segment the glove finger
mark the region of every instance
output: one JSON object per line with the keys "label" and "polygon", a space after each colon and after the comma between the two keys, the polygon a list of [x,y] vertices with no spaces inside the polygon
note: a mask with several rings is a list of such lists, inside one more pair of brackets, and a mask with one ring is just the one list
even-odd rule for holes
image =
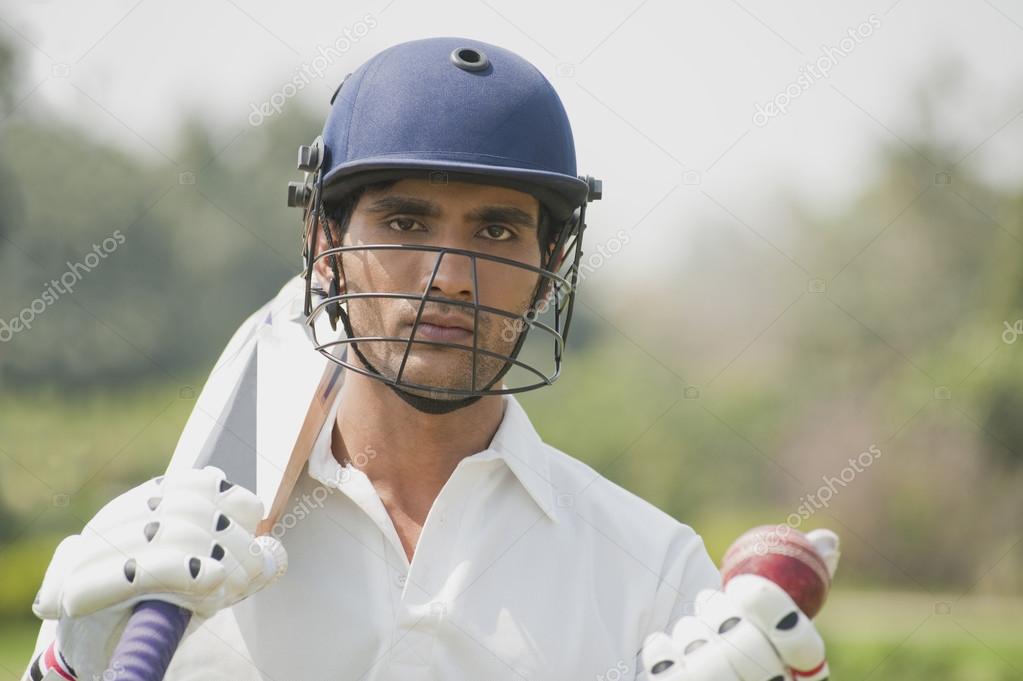
{"label": "glove finger", "polygon": [[213,499],[209,498],[202,490],[179,488],[166,493],[153,516],[153,520],[168,518],[187,522],[211,534],[220,526],[225,526],[230,523],[219,519],[223,514]]}
{"label": "glove finger", "polygon": [[646,670],[647,678],[651,681],[688,681],[684,665],[681,661],[677,649],[672,640],[667,634],[658,631],[648,635],[644,642],[641,653],[641,659],[642,669]]}
{"label": "glove finger", "polygon": [[787,669],[778,654],[762,631],[748,620],[743,619],[734,624],[719,636],[720,645],[729,663],[742,681],[778,681],[791,678]]}
{"label": "glove finger", "polygon": [[80,568],[116,556],[120,556],[121,561],[127,560],[146,543],[144,532],[145,522],[134,521],[124,525],[97,530],[90,527],[83,529],[83,542],[78,555],[77,567]]}
{"label": "glove finger", "polygon": [[223,566],[215,560],[184,554],[178,549],[148,544],[135,555],[127,559],[120,555],[112,555],[102,560],[83,566],[68,578],[62,597],[64,609],[69,616],[78,617],[90,614],[102,609],[125,603],[138,596],[163,592],[175,593],[183,597],[187,603],[198,603],[207,598],[220,599],[220,586],[226,576]]}
{"label": "glove finger", "polygon": [[697,617],[687,616],[679,619],[672,628],[671,637],[677,650],[681,651],[683,656],[687,656],[693,653],[700,647],[713,641],[717,632],[711,628]]}
{"label": "glove finger", "polygon": [[165,475],[162,484],[164,493],[167,494],[184,489],[200,494],[213,499],[218,491],[220,481],[227,477],[223,470],[215,466],[206,466],[202,468],[188,468],[178,469]]}
{"label": "glove finger", "polygon": [[259,522],[263,519],[265,507],[259,497],[250,491],[238,485],[232,485],[217,494],[215,503],[232,521],[236,522],[251,535],[256,533]]}
{"label": "glove finger", "polygon": [[188,556],[176,548],[158,546],[153,544],[137,556],[136,581],[139,585],[139,593],[149,594],[163,592],[179,596],[181,600],[171,600],[202,616],[209,616],[224,606],[226,570],[220,562],[202,554]]}
{"label": "glove finger", "polygon": [[186,469],[168,475],[164,485],[164,492],[167,497],[167,503],[176,509],[189,502],[183,501],[185,493],[194,501],[193,495],[206,499],[210,505],[224,515],[224,520],[217,516],[213,523],[237,523],[247,530],[250,534],[254,534],[263,515],[264,506],[260,499],[252,492],[227,480],[222,470],[211,465],[201,469]]}
{"label": "glove finger", "polygon": [[810,531],[806,534],[806,538],[809,540],[823,560],[828,570],[829,577],[833,578],[837,569],[840,559],[841,554],[840,545],[840,540],[837,534],[830,530],[823,528]]}
{"label": "glove finger", "polygon": [[132,557],[152,542],[167,547],[173,546],[180,552],[190,555],[209,556],[213,546],[213,534],[206,528],[197,526],[189,518],[183,520],[179,514],[166,514],[166,517],[156,514],[146,521],[135,521],[99,532],[89,529],[83,531],[87,541],[80,552],[78,565],[86,565],[103,560],[114,554],[120,554],[124,561]]}
{"label": "glove finger", "polygon": [[758,628],[767,636],[783,661],[796,671],[807,672],[817,669],[825,660],[825,649],[823,641],[813,623],[801,611],[789,595],[780,587],[769,580],[756,575],[737,575],[726,586],[726,593]]}
{"label": "glove finger", "polygon": [[155,506],[163,495],[161,478],[155,478],[125,492],[104,505],[87,524],[87,527],[101,531],[124,524],[133,520],[139,520],[149,515],[152,509],[150,504]]}
{"label": "glove finger", "polygon": [[698,647],[685,656],[685,665],[692,681],[753,681],[747,678],[739,676],[731,664],[727,655],[724,651],[724,643],[716,637],[707,643]]}
{"label": "glove finger", "polygon": [[67,577],[79,562],[79,555],[82,549],[83,539],[81,535],[74,534],[67,537],[60,542],[55,550],[54,555],[44,575],[42,583],[32,607],[34,614],[41,619],[57,620],[60,615],[60,596]]}
{"label": "glove finger", "polygon": [[233,583],[238,582],[246,584],[261,577],[263,573],[265,562],[262,549],[256,541],[254,536],[241,526],[233,524],[214,535],[214,544],[211,548],[210,556],[221,561],[228,571],[228,578]]}
{"label": "glove finger", "polygon": [[778,677],[784,678],[787,672],[779,656],[765,635],[757,626],[747,619],[741,605],[727,593],[719,591],[715,594],[701,598],[698,594],[696,605],[699,619],[707,629],[712,630],[720,641],[720,649],[739,678],[745,681],[764,681]]}
{"label": "glove finger", "polygon": [[717,589],[705,589],[698,592],[694,602],[694,615],[699,616],[710,608],[714,606],[720,601],[725,600],[724,592]]}
{"label": "glove finger", "polygon": [[722,591],[708,589],[698,592],[695,602],[695,616],[706,625],[708,629],[716,634],[727,620],[742,617],[742,614],[735,602]]}
{"label": "glove finger", "polygon": [[251,556],[246,549],[242,549],[242,556],[247,561],[244,565],[236,559],[237,554],[226,550],[216,543],[210,559],[219,562],[224,569],[225,579],[221,587],[222,595],[222,607],[233,604],[245,598],[261,588],[263,584],[262,574],[263,556]]}
{"label": "glove finger", "polygon": [[799,672],[793,671],[792,674],[793,678],[799,681],[828,681],[830,674],[829,664],[825,661],[818,668],[804,672]]}

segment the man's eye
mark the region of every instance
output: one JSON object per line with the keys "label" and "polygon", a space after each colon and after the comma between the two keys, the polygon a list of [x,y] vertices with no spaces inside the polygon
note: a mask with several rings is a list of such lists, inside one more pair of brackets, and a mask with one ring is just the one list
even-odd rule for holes
{"label": "man's eye", "polygon": [[499,225],[489,225],[480,232],[485,234],[487,238],[498,241],[503,241],[508,240],[514,237],[514,233],[506,227]]}
{"label": "man's eye", "polygon": [[415,220],[408,218],[392,218],[387,222],[387,226],[394,231],[402,232],[425,231],[425,227]]}

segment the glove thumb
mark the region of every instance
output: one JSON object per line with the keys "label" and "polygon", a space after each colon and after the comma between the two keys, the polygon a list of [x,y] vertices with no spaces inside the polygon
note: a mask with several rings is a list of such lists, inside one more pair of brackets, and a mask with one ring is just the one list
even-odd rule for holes
{"label": "glove thumb", "polygon": [[57,547],[46,571],[39,591],[36,596],[32,606],[33,613],[39,618],[45,620],[58,620],[62,614],[61,605],[61,597],[63,586],[67,577],[76,564],[82,540],[81,535],[75,534],[64,538]]}
{"label": "glove thumb", "polygon": [[837,568],[841,554],[840,549],[840,543],[838,535],[831,530],[820,528],[806,533],[806,537],[815,548],[823,560],[828,570],[829,576],[833,578]]}

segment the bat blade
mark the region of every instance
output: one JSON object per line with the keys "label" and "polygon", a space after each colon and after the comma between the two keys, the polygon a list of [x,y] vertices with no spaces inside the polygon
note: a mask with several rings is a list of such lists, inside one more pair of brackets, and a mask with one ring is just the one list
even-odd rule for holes
{"label": "bat blade", "polygon": [[263,503],[265,515],[256,534],[266,534],[280,516],[343,382],[343,367],[310,350],[306,337],[296,338],[267,329],[266,333],[230,357],[218,363],[202,392],[179,440],[167,472],[210,465],[223,469],[228,480],[255,493]]}
{"label": "bat blade", "polygon": [[[314,352],[295,353],[294,341],[268,335],[259,343],[251,343],[218,364],[203,391],[176,448],[167,471],[215,465],[225,471],[227,479],[256,493],[264,503],[264,517],[257,527],[257,535],[269,534],[286,506],[319,433],[331,413],[331,408],[343,382],[343,367]],[[136,605],[108,666],[121,681],[162,681],[192,615],[188,610],[157,600],[145,600]]]}
{"label": "bat blade", "polygon": [[257,535],[269,534],[272,528],[284,511],[291,494],[311,453],[314,444],[321,430],[331,414],[331,409],[342,383],[343,367],[329,361],[323,371],[307,409],[283,470],[275,466],[264,466],[265,473],[257,480],[257,492],[264,503],[265,516],[257,528]]}

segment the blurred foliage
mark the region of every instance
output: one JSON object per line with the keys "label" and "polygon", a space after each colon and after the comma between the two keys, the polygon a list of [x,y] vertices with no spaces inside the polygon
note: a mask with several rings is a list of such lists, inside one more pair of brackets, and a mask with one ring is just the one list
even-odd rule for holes
{"label": "blurred foliage", "polygon": [[[3,133],[3,127],[0,127],[0,207],[0,241],[13,231],[14,226],[22,221],[21,198],[8,162],[8,155],[3,151],[6,137]],[[12,48],[4,42],[0,40],[0,126],[5,122],[14,103],[13,84],[13,72],[15,65],[15,54]]]}
{"label": "blurred foliage", "polygon": [[13,618],[31,616],[31,610],[26,611],[26,604],[30,605],[39,589],[49,561],[39,558],[51,556],[64,535],[60,534],[45,533],[33,535],[3,551],[3,566],[4,578],[0,583],[0,614]]}
{"label": "blurred foliage", "polygon": [[[805,264],[812,281],[734,223],[714,220],[693,227],[677,267],[631,284],[625,294],[595,276],[583,286],[563,377],[554,387],[521,397],[544,439],[700,531],[714,558],[748,526],[786,521],[873,444],[883,454],[800,521],[800,530],[829,525],[843,535],[844,551],[839,587],[984,594],[1023,593],[1023,424],[1023,355],[1011,332],[1023,315],[1023,188],[994,187],[957,162],[961,154],[929,133],[930,114],[956,93],[955,73],[918,92],[919,133],[878,149],[876,175],[845,205],[824,210],[792,188],[783,206],[783,226],[770,234],[793,260]],[[125,239],[109,254],[0,349],[0,617],[24,617],[58,538],[78,529],[110,498],[163,470],[204,375],[237,324],[272,295],[299,266],[299,216],[283,203],[297,145],[308,141],[321,122],[296,106],[260,127],[219,138],[198,120],[186,122],[173,161],[147,162],[61,125],[19,113],[7,86],[13,57],[0,43],[0,102],[6,116],[0,131],[0,318],[9,321],[117,231]],[[889,678],[1018,679],[1020,642],[961,636],[953,643],[892,637],[858,641],[835,627],[833,657],[844,678],[865,678],[877,667]],[[904,606],[874,602],[878,613],[853,628],[869,630]]]}
{"label": "blurred foliage", "polygon": [[70,388],[136,382],[154,375],[174,380],[181,372],[208,363],[243,318],[275,293],[284,280],[299,270],[299,215],[285,206],[284,189],[297,145],[314,126],[308,119],[274,120],[258,131],[244,130],[231,140],[212,140],[198,123],[186,124],[178,165],[147,165],[121,151],[91,141],[77,130],[15,117],[6,126],[0,166],[13,176],[21,209],[11,217],[4,202],[0,225],[11,225],[0,249],[0,269],[4,274],[4,296],[0,304],[0,319],[7,320],[24,313],[32,327],[15,335],[0,356],[0,380],[12,387],[51,382]]}
{"label": "blurred foliage", "polygon": [[[992,186],[961,161],[963,151],[930,135],[927,120],[959,91],[954,69],[915,93],[921,126],[901,139],[878,144],[876,174],[845,205],[824,207],[801,197],[805,188],[791,187],[778,224],[755,222],[808,276],[733,221],[713,219],[690,230],[679,264],[655,278],[636,278],[625,293],[602,289],[599,302],[583,293],[584,307],[600,307],[601,345],[569,357],[564,378],[550,390],[523,397],[545,438],[702,532],[715,559],[746,526],[794,520],[799,529],[832,526],[844,538],[842,584],[1020,593],[1023,588],[1023,432],[1019,417],[1023,387],[1023,360],[1016,337],[1023,328],[1023,189]],[[881,454],[856,473],[848,463],[874,446]]]}

